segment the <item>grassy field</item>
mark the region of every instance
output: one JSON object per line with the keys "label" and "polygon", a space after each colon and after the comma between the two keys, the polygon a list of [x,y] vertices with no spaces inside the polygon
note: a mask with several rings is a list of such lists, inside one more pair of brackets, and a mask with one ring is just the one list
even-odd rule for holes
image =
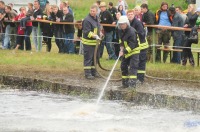
{"label": "grassy field", "polygon": [[[85,17],[89,12],[89,8],[92,4],[96,2],[96,0],[68,0],[74,12],[75,20],[80,20],[85,18]],[[160,4],[164,1],[162,0],[148,0],[149,9],[154,12],[158,9],[160,8]],[[170,7],[173,3],[176,6],[180,6],[184,8],[182,9],[186,9],[187,7],[187,3],[186,5],[185,0],[166,0],[166,3],[167,1]],[[141,1],[143,0],[126,0],[129,6],[129,9],[133,9],[136,5],[141,5]],[[108,4],[108,2],[113,2],[114,6],[116,6],[118,1],[119,0],[101,0],[104,1]],[[136,2],[137,1],[139,2]]]}
{"label": "grassy field", "polygon": [[[34,48],[32,52],[28,51],[18,51],[14,52],[13,50],[0,50],[0,65],[1,71],[0,69],[0,74],[10,74],[14,75],[18,73],[19,72],[26,72],[26,75],[29,75],[28,72],[35,72],[42,73],[44,72],[48,74],[53,73],[58,73],[68,75],[76,74],[78,75],[83,74],[83,55],[57,54],[58,50],[55,44],[53,46],[52,52],[49,53],[45,51],[46,46],[43,46],[43,48],[42,52],[34,52]],[[198,80],[200,79],[200,68],[198,67],[191,67],[189,64],[185,67],[175,64],[171,64],[170,65],[169,60],[165,64],[161,63],[157,63],[155,64],[151,63],[147,63],[147,74],[156,77],[160,77],[177,79]],[[105,68],[111,69],[114,63],[114,61],[108,61],[107,58],[107,53],[104,53],[104,57],[100,60],[102,64]],[[115,72],[114,76],[118,78],[120,77],[120,72]],[[108,76],[108,72],[104,72],[104,75]],[[117,69],[119,69],[120,62],[117,66]]]}

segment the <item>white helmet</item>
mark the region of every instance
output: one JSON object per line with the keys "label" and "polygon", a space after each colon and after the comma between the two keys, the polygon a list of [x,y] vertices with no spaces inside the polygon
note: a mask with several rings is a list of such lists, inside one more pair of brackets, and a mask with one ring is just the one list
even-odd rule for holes
{"label": "white helmet", "polygon": [[127,17],[128,16],[121,16],[118,21],[118,27],[120,30],[119,24],[121,24],[126,23],[128,26],[129,28],[130,24],[130,23]]}

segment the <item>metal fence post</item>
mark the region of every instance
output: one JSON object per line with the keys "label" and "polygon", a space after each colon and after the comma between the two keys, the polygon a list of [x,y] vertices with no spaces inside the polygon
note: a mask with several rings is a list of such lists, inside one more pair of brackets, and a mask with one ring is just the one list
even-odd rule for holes
{"label": "metal fence post", "polygon": [[38,37],[37,35],[38,39],[38,51],[41,51],[42,46],[41,41],[42,37],[41,39],[41,33],[40,22],[38,22]]}
{"label": "metal fence post", "polygon": [[153,28],[153,64],[155,64],[156,55],[155,51],[156,53],[156,50],[155,47],[156,49],[155,44],[155,36],[156,38],[155,33],[155,28]]}

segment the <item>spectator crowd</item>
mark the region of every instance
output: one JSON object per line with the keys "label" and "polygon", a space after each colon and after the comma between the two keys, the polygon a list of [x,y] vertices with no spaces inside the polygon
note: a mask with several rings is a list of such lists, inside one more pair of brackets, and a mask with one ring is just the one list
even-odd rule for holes
{"label": "spectator crowd", "polygon": [[[41,8],[41,0],[36,0],[32,3],[28,3],[26,7],[21,7],[18,11],[14,9],[12,3],[5,5],[4,1],[0,1],[0,36],[2,44],[2,49],[11,49],[32,50],[32,46],[30,36],[32,33],[32,40],[36,51],[41,51],[42,48],[41,43],[45,43],[47,45],[46,51],[50,53],[52,46],[52,38],[54,35],[56,44],[59,53],[75,54],[73,53],[83,54],[83,46],[81,42],[82,34],[82,21],[75,21],[73,11],[68,2],[69,1],[61,2],[59,6],[53,5],[47,1],[44,7]],[[156,25],[190,28],[198,27],[200,23],[200,8],[196,8],[196,4],[189,4],[186,14],[179,5],[170,5],[166,2],[162,2],[158,10],[154,13],[149,10],[148,4],[144,3],[136,6],[130,10],[125,0],[116,0],[116,3],[110,2],[108,3],[98,0],[94,4],[98,6],[98,11],[97,16],[101,24],[108,24],[117,25],[118,21],[121,16],[126,16],[130,22],[131,26],[135,29],[138,35],[139,41],[144,41],[140,38],[145,34],[145,40],[147,40],[149,47],[147,51],[147,62],[152,60],[153,28],[149,27],[145,28],[145,25]],[[160,46],[164,46],[164,48],[170,48],[170,39],[173,38],[173,49],[183,49],[183,53],[178,52],[174,52],[171,62],[179,64],[186,65],[188,59],[191,66],[195,65],[193,56],[191,50],[191,46],[194,42],[192,37],[195,37],[195,33],[187,32],[176,30],[156,29],[157,38],[156,61],[160,62],[163,57],[163,62],[166,62],[169,52],[170,51],[164,51],[162,58],[161,53]],[[102,26],[100,34],[101,42],[99,48],[100,57],[102,57],[104,52],[104,47],[106,48],[109,58],[115,60],[118,58],[120,49],[119,35],[117,31],[117,26]],[[69,24],[39,23],[33,20],[41,20],[47,20],[55,22],[75,22],[76,25]],[[42,30],[39,30],[38,26],[40,26]],[[117,7],[113,5],[117,3]],[[76,28],[78,32],[75,34]],[[143,27],[142,31],[140,27]],[[195,32],[196,29],[192,30]]]}

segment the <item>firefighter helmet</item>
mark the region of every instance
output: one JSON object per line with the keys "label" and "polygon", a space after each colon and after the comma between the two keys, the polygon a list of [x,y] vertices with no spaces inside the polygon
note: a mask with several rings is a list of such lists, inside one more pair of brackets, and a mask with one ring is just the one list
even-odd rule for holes
{"label": "firefighter helmet", "polygon": [[119,24],[124,24],[125,22],[128,26],[129,28],[130,24],[130,23],[127,17],[128,16],[121,16],[118,21],[118,27],[120,30]]}

